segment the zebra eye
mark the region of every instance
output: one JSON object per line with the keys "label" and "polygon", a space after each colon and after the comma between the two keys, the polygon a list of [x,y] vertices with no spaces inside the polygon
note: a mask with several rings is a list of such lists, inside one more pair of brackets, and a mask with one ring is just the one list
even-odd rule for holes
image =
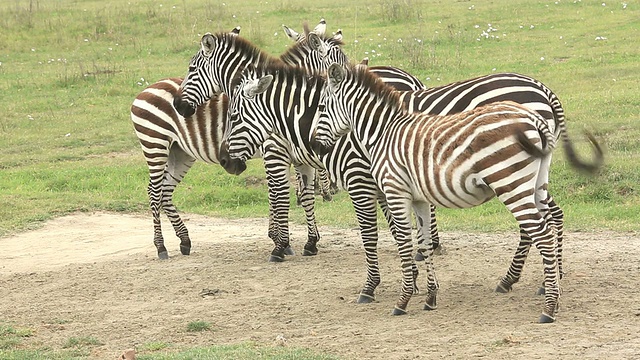
{"label": "zebra eye", "polygon": [[193,72],[197,69],[196,68],[195,66],[189,66],[189,72]]}
{"label": "zebra eye", "polygon": [[326,107],[324,104],[320,104],[318,105],[318,109],[320,112],[324,112]]}

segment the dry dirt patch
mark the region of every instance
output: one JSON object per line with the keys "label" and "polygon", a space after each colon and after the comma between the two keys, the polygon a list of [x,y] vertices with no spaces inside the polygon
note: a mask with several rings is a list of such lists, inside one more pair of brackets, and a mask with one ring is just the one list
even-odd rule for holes
{"label": "dry dirt patch", "polygon": [[[536,324],[544,299],[534,294],[542,278],[539,255],[533,251],[521,280],[508,295],[493,292],[517,245],[517,233],[493,234],[442,233],[442,241],[449,251],[435,259],[441,288],[436,312],[422,311],[423,295],[414,295],[407,316],[395,317],[389,315],[400,289],[399,264],[392,241],[386,230],[381,233],[380,258],[383,281],[377,291],[377,303],[362,305],[353,302],[365,279],[364,258],[357,231],[321,226],[320,254],[315,257],[292,256],[280,265],[266,262],[271,247],[265,219],[232,220],[186,215],[194,247],[191,256],[179,255],[178,240],[167,226],[165,237],[171,257],[168,261],[156,260],[150,217],[143,216],[99,213],[67,216],[50,221],[40,229],[0,239],[0,321],[34,329],[36,333],[25,342],[59,348],[69,337],[92,336],[105,344],[94,349],[93,358],[113,359],[127,348],[156,341],[172,344],[173,348],[252,341],[269,345],[284,339],[285,346],[307,347],[351,359],[428,359],[432,358],[543,359],[640,359],[640,235],[635,233],[567,233],[564,258],[567,274],[562,283],[561,309],[556,324]],[[306,230],[300,226],[291,227],[294,250],[301,254]],[[188,333],[185,325],[198,319],[212,324],[212,332]]]}

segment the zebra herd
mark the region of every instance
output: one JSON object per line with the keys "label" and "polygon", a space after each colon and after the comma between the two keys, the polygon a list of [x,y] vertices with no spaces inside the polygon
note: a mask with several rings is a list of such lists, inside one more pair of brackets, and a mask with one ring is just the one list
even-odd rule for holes
{"label": "zebra herd", "polygon": [[189,255],[191,243],[185,226],[172,203],[173,191],[196,160],[221,164],[231,175],[244,172],[247,159],[263,157],[269,192],[269,236],[275,244],[269,261],[282,261],[290,251],[288,223],[289,197],[289,168],[293,165],[300,180],[299,200],[306,214],[309,236],[302,255],[317,255],[318,232],[314,213],[314,183],[317,176],[327,197],[330,183],[347,191],[354,206],[364,247],[368,276],[357,302],[373,302],[380,279],[377,251],[377,203],[381,206],[398,246],[403,276],[402,292],[392,314],[404,314],[412,294],[416,291],[417,266],[413,256],[411,209],[418,220],[418,254],[426,261],[427,285],[426,311],[435,309],[438,285],[431,255],[439,243],[434,207],[460,208],[473,207],[496,197],[513,213],[520,227],[520,243],[505,276],[501,280],[496,291],[507,292],[518,281],[532,243],[543,256],[545,306],[539,322],[555,321],[562,274],[563,213],[547,190],[551,152],[559,140],[572,167],[594,174],[603,163],[602,151],[593,137],[589,137],[596,155],[591,164],[578,159],[566,131],[563,109],[556,95],[537,80],[516,73],[494,74],[427,90],[417,78],[395,67],[368,67],[366,63],[352,65],[342,50],[342,32],[327,35],[324,19],[313,29],[299,33],[285,26],[285,32],[296,43],[277,59],[269,55],[239,35],[239,27],[228,33],[205,34],[200,49],[191,60],[186,78],[163,80],[146,88],[133,102],[131,116],[150,171],[148,191],[154,222],[154,241],[160,258],[168,258],[160,227],[160,209],[165,211],[181,241],[181,252]]}

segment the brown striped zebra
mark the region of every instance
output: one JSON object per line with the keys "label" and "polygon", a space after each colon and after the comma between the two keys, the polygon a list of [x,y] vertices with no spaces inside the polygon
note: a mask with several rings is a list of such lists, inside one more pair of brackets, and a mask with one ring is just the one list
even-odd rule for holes
{"label": "brown striped zebra", "polygon": [[[400,255],[403,278],[402,293],[393,310],[394,315],[404,314],[415,287],[411,234],[411,208],[415,211],[419,219],[429,219],[430,205],[451,208],[466,208],[480,205],[496,196],[515,217],[522,231],[528,235],[543,257],[544,270],[545,305],[539,322],[555,322],[560,289],[555,228],[549,220],[548,189],[549,164],[546,160],[555,146],[556,138],[540,114],[514,102],[499,102],[480,107],[473,110],[446,116],[433,116],[408,112],[396,94],[365,69],[334,64],[330,66],[320,102],[321,114],[312,142],[318,152],[325,153],[331,149],[339,137],[352,133],[370,155],[371,171],[376,183],[384,194],[396,227],[395,237]],[[567,158],[572,166],[590,173],[596,172],[603,163],[602,151],[594,138],[589,137],[596,151],[596,159],[591,165],[578,160],[563,123],[559,123],[559,130]],[[427,296],[424,309],[435,310],[438,284],[430,255],[428,251],[425,262],[427,269]],[[425,227],[427,222],[420,221],[418,226]]]}

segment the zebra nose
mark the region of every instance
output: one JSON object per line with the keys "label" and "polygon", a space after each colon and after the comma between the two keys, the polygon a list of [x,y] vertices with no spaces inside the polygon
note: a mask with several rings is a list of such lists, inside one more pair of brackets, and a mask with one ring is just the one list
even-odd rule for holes
{"label": "zebra nose", "polygon": [[178,94],[174,99],[173,101],[173,105],[177,112],[182,116],[186,118],[192,116],[195,112],[195,107],[190,104],[186,101],[182,101],[182,96]]}

